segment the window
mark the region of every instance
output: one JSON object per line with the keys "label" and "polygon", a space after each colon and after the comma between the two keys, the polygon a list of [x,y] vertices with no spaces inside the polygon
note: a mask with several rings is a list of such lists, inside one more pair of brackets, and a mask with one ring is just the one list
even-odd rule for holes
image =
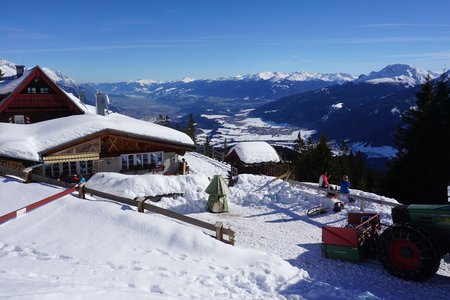
{"label": "window", "polygon": [[63,162],[62,165],[62,172],[60,168],[60,175],[63,176],[68,176],[70,171],[69,170],[69,163],[67,162]]}
{"label": "window", "polygon": [[87,174],[87,170],[86,161],[80,161],[79,164],[80,174]]}
{"label": "window", "polygon": [[63,176],[64,181],[68,175],[74,175],[76,174],[81,175],[85,175],[93,173],[93,160],[88,161],[68,162],[60,163],[56,163],[45,165],[44,170],[44,175],[48,177],[52,177],[57,178]]}
{"label": "window", "polygon": [[70,162],[70,174],[73,175],[78,174],[77,167],[77,162]]}
{"label": "window", "polygon": [[40,93],[43,94],[48,94],[49,92],[49,88],[45,87],[41,87],[43,88],[40,88]]}
{"label": "window", "polygon": [[144,153],[143,156],[143,166],[146,167],[149,165],[149,155],[148,153]]}
{"label": "window", "polygon": [[142,166],[143,161],[142,158],[142,154],[137,154],[135,157],[135,165],[138,166]]}
{"label": "window", "polygon": [[90,160],[88,161],[87,162],[87,168],[88,166],[87,172],[90,173],[94,173],[94,161]]}
{"label": "window", "polygon": [[128,162],[127,164],[128,160],[127,155],[122,155],[121,157],[121,161],[122,169],[128,169]]}
{"label": "window", "polygon": [[153,152],[155,153],[151,153],[151,164],[155,165],[156,166],[161,166],[162,164],[162,152]]}
{"label": "window", "polygon": [[23,115],[14,115],[14,123],[19,124],[25,124],[25,116]]}
{"label": "window", "polygon": [[121,170],[131,169],[135,167],[147,168],[149,165],[156,166],[162,166],[163,162],[163,157],[162,152],[154,152],[150,153],[128,154],[121,155]]}
{"label": "window", "polygon": [[36,94],[36,92],[37,92],[35,87],[28,87],[27,90],[28,93],[31,94]]}

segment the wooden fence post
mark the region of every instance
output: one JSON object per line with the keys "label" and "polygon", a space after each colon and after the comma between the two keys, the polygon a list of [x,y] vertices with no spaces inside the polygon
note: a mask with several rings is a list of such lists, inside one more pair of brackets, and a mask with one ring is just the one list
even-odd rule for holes
{"label": "wooden fence post", "polygon": [[138,202],[137,203],[138,212],[144,213],[144,204],[147,199],[145,198],[147,197],[141,196],[139,197],[134,198],[134,200]]}
{"label": "wooden fence post", "polygon": [[229,234],[229,240],[230,244],[234,246],[235,242],[235,233],[234,231],[230,233]]}
{"label": "wooden fence post", "polygon": [[223,223],[221,222],[216,222],[215,225],[216,233],[216,237],[214,237],[218,240],[223,241]]}
{"label": "wooden fence post", "polygon": [[85,199],[85,193],[86,195],[85,187],[85,183],[80,184],[77,188],[77,190],[79,194],[79,198],[81,199]]}

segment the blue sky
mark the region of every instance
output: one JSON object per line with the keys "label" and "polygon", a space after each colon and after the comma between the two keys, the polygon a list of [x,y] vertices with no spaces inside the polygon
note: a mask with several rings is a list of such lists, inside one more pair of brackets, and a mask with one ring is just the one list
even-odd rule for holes
{"label": "blue sky", "polygon": [[2,1],[0,24],[0,58],[31,67],[36,65],[45,66],[61,71],[79,82],[108,82],[139,79],[176,80],[184,77],[211,78],[269,71],[309,71],[326,73],[345,72],[357,75],[380,69],[389,64],[406,63],[427,70],[439,72],[450,67],[450,1],[446,0],[380,0],[374,1],[352,0],[276,1],[264,0],[254,1],[236,0],[218,1],[213,0],[105,1],[61,1],[46,0],[36,1],[21,0],[17,1]]}

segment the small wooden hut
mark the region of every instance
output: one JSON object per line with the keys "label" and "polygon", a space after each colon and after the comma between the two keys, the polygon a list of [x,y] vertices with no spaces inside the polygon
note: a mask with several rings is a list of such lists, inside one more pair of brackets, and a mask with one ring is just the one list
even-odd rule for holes
{"label": "small wooden hut", "polygon": [[238,174],[250,174],[274,176],[278,176],[280,172],[282,161],[276,150],[271,145],[266,142],[256,141],[258,142],[240,142],[231,148],[225,158],[225,161],[229,163],[238,170]]}

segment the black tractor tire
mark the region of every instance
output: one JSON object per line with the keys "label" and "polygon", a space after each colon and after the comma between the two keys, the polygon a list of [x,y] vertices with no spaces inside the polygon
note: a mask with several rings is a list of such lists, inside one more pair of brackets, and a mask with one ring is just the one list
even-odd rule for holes
{"label": "black tractor tire", "polygon": [[381,235],[377,244],[377,255],[384,268],[391,274],[395,276],[406,280],[421,281],[425,280],[434,275],[439,268],[441,257],[440,249],[431,234],[418,226],[406,223],[403,224],[399,223],[387,228]]}

